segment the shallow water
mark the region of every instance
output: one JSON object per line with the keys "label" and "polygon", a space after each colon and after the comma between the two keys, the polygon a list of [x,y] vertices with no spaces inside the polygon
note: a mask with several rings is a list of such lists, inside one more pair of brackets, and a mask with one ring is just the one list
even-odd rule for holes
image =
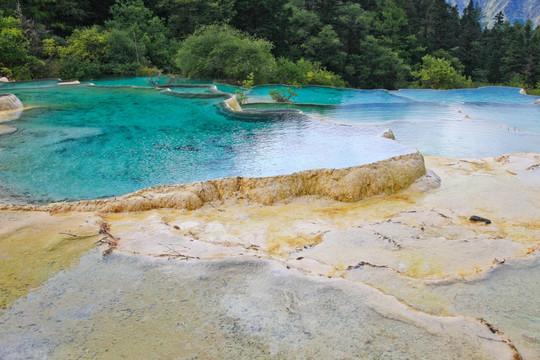
{"label": "shallow water", "polygon": [[[200,79],[174,78],[171,82],[169,77],[161,77],[159,80],[159,86],[166,86],[170,83],[172,85],[213,85],[217,87],[219,91],[227,93],[234,94],[236,90],[240,90],[240,87],[219,83],[215,83],[209,79]],[[85,84],[94,84],[98,86],[127,86],[148,87],[153,86],[148,77],[132,77],[130,78],[108,78],[98,79],[82,82]],[[158,77],[153,77],[152,80],[157,83],[158,81]]]}
{"label": "shallow water", "polygon": [[267,261],[242,259],[203,262],[156,259],[113,254],[103,259],[97,250],[82,257],[81,263],[69,271],[62,272],[0,316],[0,359],[50,358],[240,358],[380,358],[389,359],[422,358],[428,351],[438,353],[438,359],[486,359],[479,350],[479,339],[448,328],[443,333],[441,320],[430,318],[413,311],[398,313],[390,307],[384,311],[384,303],[399,307],[399,303],[366,286],[353,286],[343,281],[304,277],[295,271]]}
{"label": "shallow water", "polygon": [[410,99],[416,101],[426,101],[453,104],[475,103],[482,102],[512,104],[533,104],[539,97],[535,96],[531,96],[520,93],[521,89],[506,87],[481,87],[483,88],[471,89],[439,90],[421,89],[404,89],[391,92],[392,94]]}
{"label": "shallow water", "polygon": [[[373,125],[386,126],[392,129],[398,141],[416,148],[425,155],[459,158],[477,158],[521,152],[540,152],[540,106],[534,103],[539,97],[524,95],[514,88],[486,87],[487,88],[440,91],[434,90],[402,90],[389,92],[382,90],[365,91],[332,89],[328,100],[321,95],[324,88],[316,88],[320,93],[318,98],[313,97],[314,93],[311,88],[298,89],[299,97],[294,101],[321,104],[334,104],[329,106],[306,104],[288,104],[287,107],[297,108],[309,115],[323,121],[362,125]],[[283,105],[268,103],[253,103],[245,107],[257,109],[272,109]],[[356,97],[352,95],[343,100],[333,94],[341,92],[345,94],[356,92]],[[255,100],[269,100],[265,98],[255,97]],[[363,100],[357,99],[363,95]],[[398,98],[400,102],[393,101]]]}
{"label": "shallow water", "polygon": [[57,84],[61,81],[57,79],[46,79],[44,80],[29,81],[15,82],[7,82],[9,83],[0,82],[0,91],[5,92],[12,92],[12,90],[41,87],[52,86]]}

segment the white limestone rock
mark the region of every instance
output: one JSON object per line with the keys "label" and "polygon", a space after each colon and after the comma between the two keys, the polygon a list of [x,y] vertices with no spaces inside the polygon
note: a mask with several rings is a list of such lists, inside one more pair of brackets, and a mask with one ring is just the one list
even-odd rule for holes
{"label": "white limestone rock", "polygon": [[11,94],[0,94],[0,111],[4,111],[11,110],[20,109],[24,108],[22,103],[15,95]]}

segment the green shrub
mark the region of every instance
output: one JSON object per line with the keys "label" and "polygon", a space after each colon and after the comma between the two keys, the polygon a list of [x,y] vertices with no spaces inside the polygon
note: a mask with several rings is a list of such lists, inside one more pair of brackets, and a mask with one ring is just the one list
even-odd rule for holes
{"label": "green shrub", "polygon": [[235,93],[237,100],[240,104],[243,104],[248,98],[248,96],[245,91],[251,89],[254,85],[254,74],[250,73],[247,78],[243,81],[242,82],[242,89],[238,90],[235,91]]}
{"label": "green shrub", "polygon": [[291,102],[292,98],[297,97],[298,93],[288,87],[285,89],[283,88],[270,90],[269,93],[273,100],[280,103],[287,103]]}
{"label": "green shrub", "polygon": [[413,72],[413,74],[418,80],[417,85],[422,88],[443,89],[469,88],[474,86],[470,78],[467,78],[459,73],[452,65],[450,60],[440,58],[436,58],[430,55],[427,55],[422,58],[423,63],[421,69],[418,71]]}
{"label": "green shrub", "polygon": [[2,17],[0,13],[0,74],[20,80],[28,80],[45,68],[45,63],[34,56],[30,55],[30,43],[25,34],[20,20],[12,17]]}
{"label": "green shrub", "polygon": [[337,87],[341,87],[345,86],[345,83],[341,77],[321,67],[320,63],[302,59],[298,60],[296,63],[285,58],[279,58],[277,61],[277,70],[270,80],[274,83],[296,85],[321,85]]}
{"label": "green shrub", "polygon": [[102,68],[101,64],[96,63],[86,59],[84,60],[65,58],[59,61],[59,74],[62,79],[80,79],[78,80],[88,79],[100,76],[102,73]]}
{"label": "green shrub", "polygon": [[59,73],[62,78],[69,79],[86,79],[99,76],[103,72],[109,47],[108,38],[108,33],[97,26],[89,28],[75,30],[70,37],[67,38],[67,45],[58,47],[59,65]]}
{"label": "green shrub", "polygon": [[201,27],[183,41],[175,59],[175,64],[184,75],[191,77],[214,78],[226,79],[238,81],[247,78],[252,72],[254,75],[254,82],[258,84],[266,82],[269,74],[275,70],[275,59],[271,53],[272,45],[269,41],[255,38],[227,25],[209,25]]}

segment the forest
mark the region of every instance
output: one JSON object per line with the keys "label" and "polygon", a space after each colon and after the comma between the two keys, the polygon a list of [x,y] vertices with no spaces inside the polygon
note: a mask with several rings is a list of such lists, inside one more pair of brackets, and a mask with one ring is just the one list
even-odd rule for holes
{"label": "forest", "polygon": [[[493,19],[484,19],[481,10],[471,1],[463,12],[441,0],[150,0],[3,0],[0,5],[0,77],[17,80],[53,77],[82,80],[106,76],[154,76],[158,73],[171,73],[189,77],[217,79],[235,84],[280,83],[294,85],[320,85],[394,89],[412,87],[446,89],[496,84],[536,89],[540,88],[540,26],[534,27],[532,21],[509,23],[501,12]],[[487,28],[488,20],[494,25]]]}

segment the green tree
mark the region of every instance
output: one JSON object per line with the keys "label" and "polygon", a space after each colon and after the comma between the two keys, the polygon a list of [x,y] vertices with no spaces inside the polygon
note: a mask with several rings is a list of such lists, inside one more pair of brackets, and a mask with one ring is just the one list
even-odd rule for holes
{"label": "green tree", "polygon": [[235,14],[232,18],[230,24],[238,29],[267,40],[274,44],[273,53],[276,56],[282,56],[288,54],[288,39],[290,32],[290,18],[292,14],[292,8],[287,6],[288,0],[274,0],[270,1],[264,0],[236,0],[234,3],[234,10]]}
{"label": "green tree", "polygon": [[525,49],[525,65],[523,70],[523,74],[525,78],[525,85],[529,87],[534,87],[540,78],[540,73],[538,72],[538,68],[540,60],[540,47],[539,38],[535,34],[531,20],[527,20],[524,25]]}
{"label": "green tree", "polygon": [[341,72],[345,64],[347,54],[343,50],[343,46],[337,34],[334,30],[331,25],[325,25],[317,35],[312,37],[305,46],[305,56],[311,60],[319,62],[332,71]]}
{"label": "green tree", "polygon": [[175,59],[176,66],[185,76],[196,77],[219,78],[240,81],[247,78],[253,72],[255,83],[262,83],[266,81],[270,73],[275,70],[275,60],[271,52],[272,44],[265,40],[256,38],[226,25],[208,25],[200,28],[182,42]]}
{"label": "green tree", "polygon": [[480,49],[479,44],[482,33],[480,22],[481,18],[481,10],[475,6],[473,0],[471,0],[468,6],[464,9],[462,17],[460,21],[460,32],[458,56],[465,67],[464,75],[469,76],[473,76],[476,68],[478,70],[480,63],[480,57],[479,59]]}
{"label": "green tree", "polygon": [[485,81],[492,83],[502,82],[501,61],[504,51],[503,38],[504,14],[500,11],[495,17],[495,21],[493,27],[484,31],[482,39],[482,58],[485,59],[483,68],[485,71]]}
{"label": "green tree", "polygon": [[30,55],[29,49],[30,47],[30,42],[25,36],[22,27],[21,21],[11,16],[3,17],[0,15],[0,75],[12,77],[16,79],[31,79],[45,64],[34,56]]}
{"label": "green tree", "polygon": [[282,56],[292,60],[300,60],[304,55],[304,49],[312,34],[318,33],[322,27],[322,23],[318,17],[314,12],[294,6],[291,6],[292,14],[290,19],[291,29],[288,41],[288,53]]}
{"label": "green tree", "polygon": [[177,39],[183,39],[194,32],[199,26],[220,23],[229,23],[236,13],[235,7],[235,0],[158,0],[156,6],[156,14],[166,20],[167,27],[170,31],[172,36]]}
{"label": "green tree", "polygon": [[108,32],[97,26],[92,26],[94,27],[75,30],[72,35],[68,37],[66,46],[58,48],[59,62],[59,73],[63,78],[70,79],[86,79],[102,75],[103,65],[107,60],[108,49],[109,45],[108,40]]}
{"label": "green tree", "polygon": [[128,33],[132,40],[135,48],[135,59],[137,63],[154,65],[163,68],[167,68],[172,65],[171,60],[173,54],[168,52],[169,44],[168,39],[170,35],[162,20],[153,14],[152,11],[145,6],[142,0],[117,0],[117,2],[109,9],[113,19],[106,22],[107,29],[116,29]]}
{"label": "green tree", "polygon": [[540,30],[540,26],[537,26],[535,30],[532,32],[528,48],[528,55],[526,71],[527,81],[528,85],[535,84],[540,91]]}
{"label": "green tree", "polygon": [[418,85],[423,88],[440,89],[450,89],[468,87],[472,87],[473,85],[472,81],[459,73],[452,65],[450,61],[442,58],[436,58],[430,55],[423,56],[423,63],[421,69],[413,74],[418,80]]}
{"label": "green tree", "polygon": [[504,74],[503,79],[507,82],[522,76],[527,62],[526,51],[526,43],[525,39],[524,28],[522,24],[515,22],[512,27],[508,24],[505,26],[504,33],[503,47],[504,51],[501,61],[501,72]]}
{"label": "green tree", "polygon": [[135,46],[133,34],[129,31],[113,28],[108,32],[107,41],[108,45],[107,49],[106,58],[107,64],[105,65],[104,72],[120,75],[130,75],[137,74],[142,67],[141,63],[137,61],[137,54],[141,55],[146,53],[146,47],[143,41]]}
{"label": "green tree", "polygon": [[364,88],[378,88],[393,89],[406,87],[411,76],[411,71],[409,66],[394,52],[390,49],[384,46],[373,36],[369,35],[361,44],[359,53],[349,57],[348,62],[349,73],[347,75],[346,79],[352,86]]}
{"label": "green tree", "polygon": [[415,36],[409,33],[408,21],[404,9],[397,6],[394,0],[377,0],[378,8],[380,9],[377,13],[377,18],[374,26],[377,37],[381,39],[386,47],[399,54],[399,56],[409,62],[411,55],[411,51],[414,47],[417,40]]}
{"label": "green tree", "polygon": [[355,54],[359,49],[361,43],[370,32],[374,20],[372,15],[364,10],[360,4],[356,4],[348,3],[341,8],[338,20],[338,25],[336,28],[339,34],[344,50],[348,54]]}
{"label": "green tree", "polygon": [[450,51],[456,47],[461,36],[460,19],[457,7],[452,7],[443,0],[432,0],[427,8],[425,19],[424,18],[421,35],[421,45],[426,48],[427,53],[442,49],[446,51]]}

